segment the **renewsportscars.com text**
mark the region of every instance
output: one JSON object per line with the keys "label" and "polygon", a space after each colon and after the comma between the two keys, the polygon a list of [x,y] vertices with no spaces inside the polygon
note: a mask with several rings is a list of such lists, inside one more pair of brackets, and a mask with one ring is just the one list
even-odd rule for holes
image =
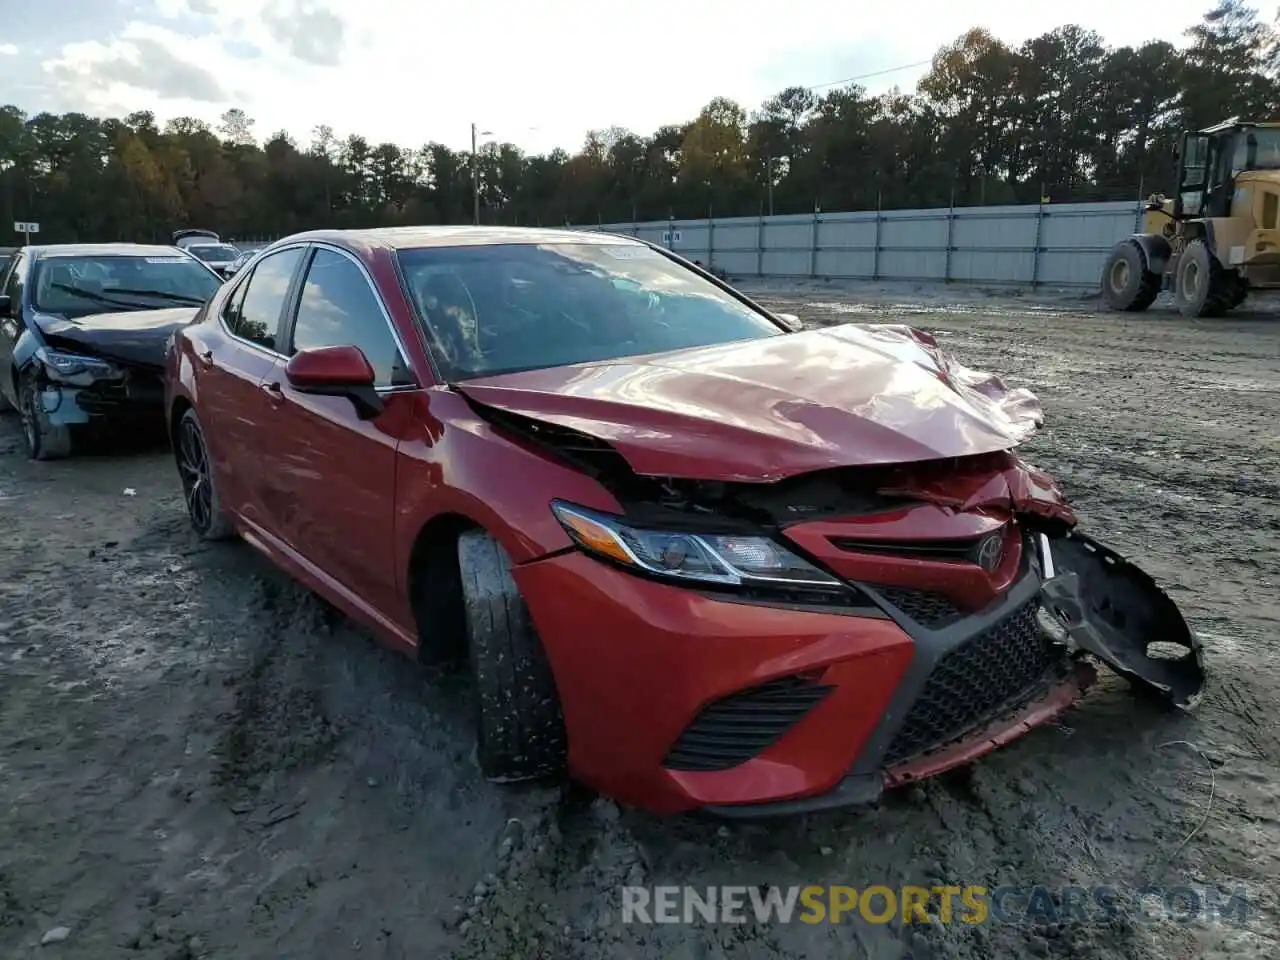
{"label": "renewsportscars.com text", "polygon": [[805,886],[621,887],[622,919],[624,923],[663,924],[722,923],[836,923],[860,920],[871,924],[918,923],[1011,924],[1106,924],[1122,916],[1136,922],[1221,923],[1244,926],[1252,912],[1250,901],[1242,889],[1225,892],[1212,887],[1150,886],[1135,888],[1067,886],[1063,887],[1010,885],[991,888],[979,885],[900,886],[873,885],[863,888],[840,885],[809,885]]}

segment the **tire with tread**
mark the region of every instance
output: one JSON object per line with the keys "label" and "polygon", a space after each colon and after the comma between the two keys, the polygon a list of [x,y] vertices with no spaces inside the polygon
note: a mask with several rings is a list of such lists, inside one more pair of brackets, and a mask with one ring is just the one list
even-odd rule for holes
{"label": "tire with tread", "polygon": [[[236,535],[235,527],[223,508],[202,428],[194,408],[188,408],[183,412],[173,439],[173,447],[190,523],[197,534],[204,540],[215,541],[230,539]],[[193,506],[196,483],[204,484],[207,488],[208,497],[207,520],[202,512]],[[197,451],[183,446],[184,442],[198,444],[198,452],[203,459],[204,475],[196,478],[189,468],[198,467],[198,463],[188,462],[184,467],[184,456],[190,457],[196,455]]]}
{"label": "tire with tread", "polygon": [[1152,305],[1160,293],[1162,283],[1160,275],[1151,271],[1145,254],[1140,244],[1132,240],[1125,240],[1117,244],[1112,250],[1103,273],[1103,296],[1109,307],[1114,310],[1128,312],[1144,311]]}
{"label": "tire with tread", "polygon": [[560,704],[551,668],[527,607],[512,576],[510,560],[505,551],[488,533],[471,529],[460,535],[457,548],[466,623],[469,661],[476,690],[477,755],[482,772],[488,778],[502,783],[561,776],[566,768],[567,740]]}
{"label": "tire with tread", "polygon": [[1176,270],[1175,297],[1179,310],[1185,317],[1220,317],[1230,308],[1235,290],[1232,276],[1223,269],[1203,239],[1198,238],[1188,243],[1178,262]]}
{"label": "tire with tread", "polygon": [[34,460],[45,461],[70,457],[72,450],[72,440],[70,426],[52,423],[41,402],[39,386],[34,375],[29,372],[19,379],[17,392],[24,436],[29,457]]}
{"label": "tire with tread", "polygon": [[1249,292],[1249,288],[1247,283],[1242,276],[1236,275],[1234,278],[1233,288],[1228,303],[1228,309],[1234,309],[1240,306],[1246,301]]}

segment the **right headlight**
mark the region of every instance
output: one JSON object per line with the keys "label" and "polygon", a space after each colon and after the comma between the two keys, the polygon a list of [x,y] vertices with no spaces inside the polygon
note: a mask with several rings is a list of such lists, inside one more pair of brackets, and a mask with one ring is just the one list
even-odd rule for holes
{"label": "right headlight", "polygon": [[35,352],[35,356],[54,378],[74,376],[85,372],[98,377],[112,376],[120,372],[113,364],[100,358],[40,347]]}
{"label": "right headlight", "polygon": [[732,588],[770,588],[790,594],[811,592],[823,599],[836,599],[838,595],[855,593],[848,585],[767,537],[759,536],[652,529],[634,526],[615,516],[555,500],[551,505],[556,517],[577,545],[588,553],[634,571],[667,580]]}

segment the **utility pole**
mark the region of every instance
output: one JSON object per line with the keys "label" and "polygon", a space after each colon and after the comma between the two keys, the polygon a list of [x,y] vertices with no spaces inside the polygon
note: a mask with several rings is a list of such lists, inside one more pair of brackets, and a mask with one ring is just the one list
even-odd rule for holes
{"label": "utility pole", "polygon": [[480,222],[480,209],[477,143],[477,127],[474,121],[471,125],[471,154],[473,201],[473,225],[478,226]]}
{"label": "utility pole", "polygon": [[770,217],[774,216],[774,162],[771,153],[767,157],[768,198],[768,208]]}

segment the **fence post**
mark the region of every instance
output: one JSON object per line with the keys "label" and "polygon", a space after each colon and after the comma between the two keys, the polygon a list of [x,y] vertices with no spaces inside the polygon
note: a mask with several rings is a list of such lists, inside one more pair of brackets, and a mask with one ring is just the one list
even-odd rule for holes
{"label": "fence post", "polygon": [[762,210],[758,221],[757,240],[757,276],[764,277],[763,267],[764,257],[764,252],[765,218]]}
{"label": "fence post", "polygon": [[1145,202],[1143,194],[1144,186],[1144,178],[1140,177],[1137,208],[1135,212],[1135,222],[1134,233],[1142,233],[1144,208]]}
{"label": "fence post", "polygon": [[876,282],[879,278],[879,272],[881,245],[881,221],[882,193],[878,192],[874,224],[873,259],[872,280]]}
{"label": "fence post", "polygon": [[1042,186],[1039,203],[1037,208],[1035,238],[1033,250],[1033,259],[1031,283],[1033,289],[1039,284],[1041,245],[1043,236],[1044,206],[1044,195]]}
{"label": "fence post", "polygon": [[816,272],[819,236],[819,231],[820,217],[818,209],[815,204],[811,232],[810,258],[809,267],[809,274],[810,278],[816,277]]}
{"label": "fence post", "polygon": [[670,251],[674,249],[674,220],[673,215],[669,214],[667,238],[667,247]]}
{"label": "fence post", "polygon": [[714,232],[715,228],[713,212],[713,208],[709,205],[708,212],[708,266],[713,268],[715,264],[714,239]]}
{"label": "fence post", "polygon": [[945,259],[944,268],[944,282],[949,283],[951,279],[952,254],[954,235],[955,213],[955,188],[953,183],[951,190],[950,204],[948,209]]}

